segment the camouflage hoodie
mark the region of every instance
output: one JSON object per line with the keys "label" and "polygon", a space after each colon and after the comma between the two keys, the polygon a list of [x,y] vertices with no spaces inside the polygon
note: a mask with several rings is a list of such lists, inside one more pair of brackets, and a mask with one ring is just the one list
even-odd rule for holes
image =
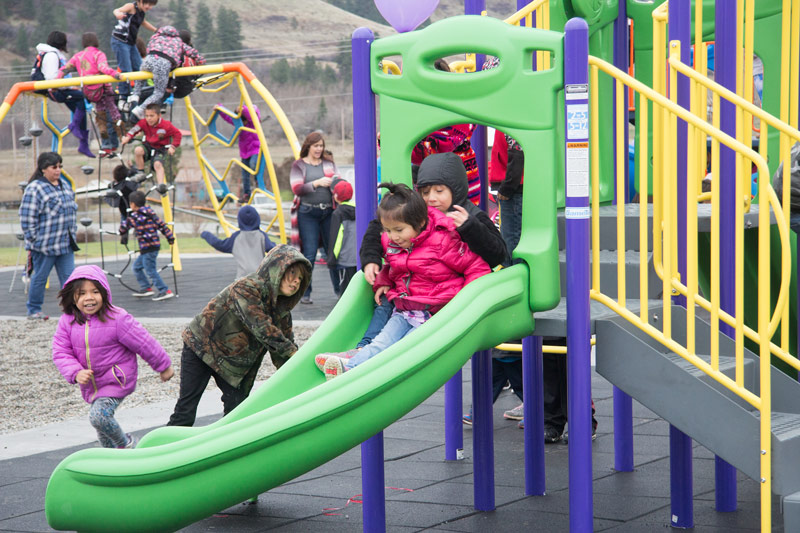
{"label": "camouflage hoodie", "polygon": [[[291,311],[301,298],[310,282],[311,265],[296,248],[286,245],[278,245],[268,252],[256,272],[239,279],[224,289],[210,301],[200,314],[196,316],[183,332],[183,339],[187,346],[228,383],[249,392],[252,386],[266,351],[270,352],[273,363],[279,368],[297,349],[293,336]],[[291,297],[281,296],[279,290],[281,280],[285,272],[293,264],[299,264],[305,270],[300,289]]]}

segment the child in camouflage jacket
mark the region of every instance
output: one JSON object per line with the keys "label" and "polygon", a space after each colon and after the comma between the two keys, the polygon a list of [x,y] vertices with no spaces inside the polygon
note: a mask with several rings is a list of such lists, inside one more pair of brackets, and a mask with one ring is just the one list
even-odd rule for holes
{"label": "child in camouflage jacket", "polygon": [[194,424],[198,403],[212,375],[221,391],[225,414],[231,411],[248,396],[267,350],[277,368],[281,366],[298,350],[293,337],[291,311],[303,295],[311,280],[311,265],[299,251],[289,245],[278,245],[268,252],[256,272],[240,278],[224,289],[210,301],[200,314],[196,316],[183,332],[184,345],[181,358],[180,396],[167,425],[190,426]]}

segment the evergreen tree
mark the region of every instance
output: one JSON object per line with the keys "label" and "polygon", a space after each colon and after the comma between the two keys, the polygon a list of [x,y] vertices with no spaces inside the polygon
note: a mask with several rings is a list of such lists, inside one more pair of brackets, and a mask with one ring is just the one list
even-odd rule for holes
{"label": "evergreen tree", "polygon": [[174,14],[172,18],[174,27],[179,30],[190,29],[188,18],[188,16],[185,5],[184,0],[173,0],[173,4],[177,4],[173,11]]}
{"label": "evergreen tree", "polygon": [[308,82],[312,82],[317,79],[319,73],[318,70],[316,60],[313,56],[306,55],[302,67],[302,80]]}
{"label": "evergreen tree", "polygon": [[20,26],[17,31],[16,42],[15,40],[14,50],[17,54],[23,56],[27,56],[31,55],[31,50],[29,42],[29,38],[28,33],[25,26]]}
{"label": "evergreen tree", "polygon": [[193,42],[196,48],[202,53],[207,53],[216,51],[209,46],[215,39],[213,20],[210,12],[204,1],[197,6],[197,16],[195,30],[192,37]]}
{"label": "evergreen tree", "polygon": [[223,51],[242,50],[242,46],[241,24],[237,13],[220,5],[217,15],[217,33],[219,41],[219,51]]}
{"label": "evergreen tree", "polygon": [[33,20],[37,15],[36,4],[30,0],[17,3],[18,2],[14,2],[14,4],[19,5],[20,11],[20,16],[24,19]]}
{"label": "evergreen tree", "polygon": [[340,52],[336,55],[335,60],[338,69],[339,77],[344,82],[349,83],[352,79],[352,59],[351,44],[349,40],[343,39],[340,43]]}
{"label": "evergreen tree", "polygon": [[317,123],[318,127],[323,128],[324,122],[327,116],[328,111],[324,96],[320,100],[317,112]]}
{"label": "evergreen tree", "polygon": [[282,85],[288,83],[291,75],[291,68],[288,62],[285,58],[281,58],[280,60],[276,61],[269,72],[270,78],[275,84]]}
{"label": "evergreen tree", "polygon": [[[66,31],[64,27],[56,27],[53,23],[51,16],[53,11],[52,6],[48,6],[48,0],[39,0],[36,18],[36,25],[31,35],[36,42],[46,42],[47,37],[51,31],[55,30]],[[32,0],[28,3],[34,3]]]}
{"label": "evergreen tree", "polygon": [[320,78],[326,85],[330,85],[336,83],[338,76],[335,70],[329,65],[325,65],[324,69],[321,72]]}

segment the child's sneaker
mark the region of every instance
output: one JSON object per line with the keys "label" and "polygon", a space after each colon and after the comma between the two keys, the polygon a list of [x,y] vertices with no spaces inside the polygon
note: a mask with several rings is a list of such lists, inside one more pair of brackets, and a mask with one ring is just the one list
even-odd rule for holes
{"label": "child's sneaker", "polygon": [[463,415],[462,419],[462,423],[467,426],[472,426],[473,424],[472,413],[470,410],[470,413],[466,414]]}
{"label": "child's sneaker", "polygon": [[174,297],[174,294],[170,291],[172,290],[167,289],[166,291],[163,291],[159,293],[159,294],[152,298],[153,301],[159,301],[168,299]]}
{"label": "child's sneaker", "polygon": [[504,412],[503,417],[509,420],[522,420],[524,415],[523,410],[524,404],[520,404],[520,405],[510,410]]}
{"label": "child's sneaker", "polygon": [[332,356],[336,356],[345,359],[349,359],[358,353],[359,349],[355,348],[344,352],[336,353],[321,353],[315,356],[315,362],[316,366],[321,370],[319,371],[325,372],[325,369],[324,369],[326,361]]}
{"label": "child's sneaker", "polygon": [[152,288],[147,288],[141,290],[137,292],[133,292],[132,295],[135,297],[146,297],[154,295],[155,293]]}
{"label": "child's sneaker", "polygon": [[132,117],[136,116],[136,120],[141,120],[144,116],[144,109],[140,106],[138,106],[134,108],[130,111]]}
{"label": "child's sneaker", "polygon": [[130,434],[131,433],[127,433],[126,436],[128,440],[126,445],[121,447],[121,449],[134,449],[138,443],[138,439]]}
{"label": "child's sneaker", "polygon": [[345,371],[344,363],[343,359],[335,355],[331,355],[327,360],[324,365],[324,372],[327,380],[332,379],[344,373]]}
{"label": "child's sneaker", "polygon": [[27,314],[27,319],[30,320],[38,320],[45,321],[49,319],[49,316],[46,315],[41,312],[40,312],[32,314],[28,315]]}

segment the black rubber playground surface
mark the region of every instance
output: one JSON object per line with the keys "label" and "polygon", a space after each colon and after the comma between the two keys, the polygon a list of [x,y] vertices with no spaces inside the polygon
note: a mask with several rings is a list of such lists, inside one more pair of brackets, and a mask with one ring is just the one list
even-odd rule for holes
{"label": "black rubber playground surface", "polygon": [[[517,398],[505,391],[494,406],[495,512],[478,512],[473,509],[472,437],[470,428],[464,428],[464,460],[449,462],[444,460],[444,395],[442,389],[385,431],[386,518],[388,531],[449,531],[470,532],[569,531],[568,446],[563,441],[546,447],[547,496],[524,496],[523,433],[514,421],[503,420],[502,412],[517,405]],[[669,425],[634,401],[635,471],[622,473],[614,471],[612,386],[595,373],[591,382],[599,421],[598,438],[593,444],[594,531],[635,532],[668,531],[670,522]],[[362,529],[360,447],[356,447],[334,460],[301,477],[261,495],[256,505],[239,504],[183,529],[190,532],[212,531],[231,532],[281,531],[358,531]],[[62,458],[91,444],[0,461],[0,531],[29,532],[50,531],[44,513],[45,491],[49,475]],[[233,279],[236,267],[231,256],[216,258],[185,258],[178,279],[179,297],[160,302],[136,300],[115,281],[111,281],[114,300],[137,317],[187,318],[200,311],[210,298]],[[696,443],[694,450],[694,532],[758,531],[760,527],[759,484],[738,474],[738,511],[720,514],[714,510],[714,455]],[[335,302],[326,268],[318,265],[314,272],[314,305],[297,305],[294,320],[323,320]],[[25,316],[25,298],[18,278],[12,293],[8,293],[12,272],[0,272],[2,315]],[[59,315],[54,290],[49,289],[44,310],[54,318]],[[464,370],[464,409],[469,409],[471,376],[469,363]],[[773,499],[773,531],[782,531],[778,500]],[[211,423],[218,415],[199,419],[198,425]],[[153,428],[163,423],[163,416],[152,418]],[[164,271],[166,282],[174,290],[170,272]],[[0,449],[4,440],[13,436],[0,434]],[[135,431],[139,437],[149,430]]]}

